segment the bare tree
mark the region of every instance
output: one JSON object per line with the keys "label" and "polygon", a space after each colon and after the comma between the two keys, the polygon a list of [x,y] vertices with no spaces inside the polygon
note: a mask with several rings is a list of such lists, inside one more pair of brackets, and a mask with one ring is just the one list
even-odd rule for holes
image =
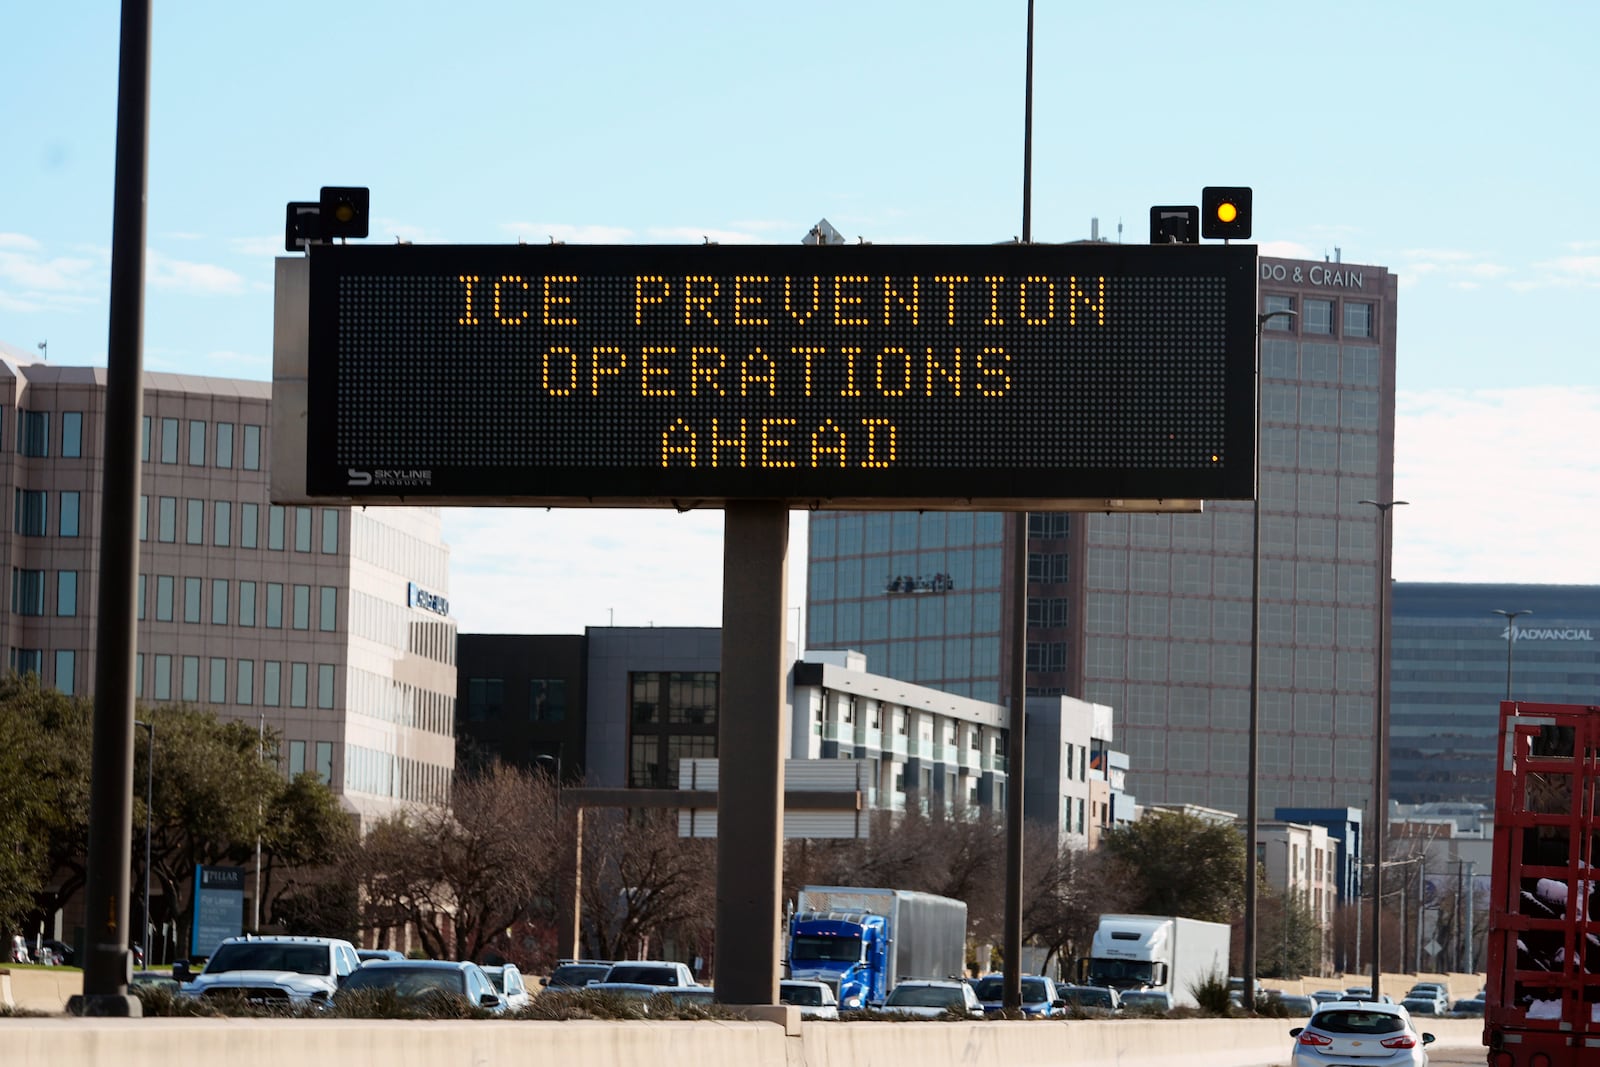
{"label": "bare tree", "polygon": [[387,924],[399,919],[413,925],[427,953],[438,958],[475,959],[502,931],[528,918],[539,900],[552,898],[561,853],[554,786],[545,775],[496,763],[477,776],[457,780],[451,809],[423,807],[383,820],[370,830],[361,846],[360,867],[370,910]]}
{"label": "bare tree", "polygon": [[585,814],[582,931],[584,951],[595,958],[621,959],[662,952],[660,946],[670,937],[684,954],[684,945],[693,945],[696,955],[708,956],[715,917],[715,841],[679,837],[676,813],[664,811],[592,809]]}

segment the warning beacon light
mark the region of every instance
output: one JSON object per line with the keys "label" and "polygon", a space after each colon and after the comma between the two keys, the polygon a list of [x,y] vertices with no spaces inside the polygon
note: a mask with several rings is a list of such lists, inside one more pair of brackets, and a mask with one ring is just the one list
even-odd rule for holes
{"label": "warning beacon light", "polygon": [[1248,187],[1205,187],[1202,192],[1201,219],[1202,236],[1208,239],[1248,239],[1251,235],[1251,208],[1252,190]]}

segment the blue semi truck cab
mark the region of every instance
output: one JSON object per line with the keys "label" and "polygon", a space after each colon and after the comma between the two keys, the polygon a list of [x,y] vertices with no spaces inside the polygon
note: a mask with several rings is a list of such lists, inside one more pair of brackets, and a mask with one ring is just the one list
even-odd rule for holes
{"label": "blue semi truck cab", "polygon": [[791,917],[788,962],[792,978],[822,981],[833,987],[841,1010],[855,1010],[882,1002],[888,991],[888,954],[889,940],[886,916],[864,911],[816,912],[797,912]]}
{"label": "blue semi truck cab", "polygon": [[787,969],[792,978],[823,981],[834,988],[840,1010],[856,1010],[880,1004],[901,978],[945,978],[965,973],[966,904],[961,901],[913,891],[861,887],[807,886],[800,891],[797,908],[790,916],[787,943]]}

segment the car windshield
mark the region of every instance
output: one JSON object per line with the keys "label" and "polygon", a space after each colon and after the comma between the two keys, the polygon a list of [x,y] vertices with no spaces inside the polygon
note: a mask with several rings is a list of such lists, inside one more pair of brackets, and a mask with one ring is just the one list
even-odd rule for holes
{"label": "car windshield", "polygon": [[609,983],[631,983],[655,985],[676,985],[677,972],[675,968],[663,966],[618,964],[611,968],[604,979]]}
{"label": "car windshield", "polygon": [[505,981],[504,970],[497,968],[492,970],[485,968],[485,972],[497,991],[503,993],[505,992]]}
{"label": "car windshield", "polygon": [[823,1004],[821,987],[798,985],[786,985],[781,986],[780,1001],[793,1005],[806,1006],[819,1006]]}
{"label": "car windshield", "polygon": [[[984,1001],[1002,1001],[1004,997],[1004,975],[989,975],[980,980],[976,989],[977,996]],[[1031,979],[1024,977],[1020,982],[1023,1003],[1042,1003],[1048,998],[1044,982],[1039,979]]]}
{"label": "car windshield", "polygon": [[861,943],[858,938],[845,937],[796,936],[793,941],[791,960],[815,960],[849,962],[858,961],[861,957]]}
{"label": "car windshield", "polygon": [[1124,1006],[1144,1005],[1156,1005],[1165,1006],[1167,999],[1165,993],[1146,991],[1132,991],[1123,994],[1122,999]]}
{"label": "car windshield", "polygon": [[254,970],[288,972],[315,975],[327,975],[331,973],[330,950],[325,946],[277,943],[273,942],[242,942],[221,945],[207,963],[203,973],[210,974]]}
{"label": "car windshield", "polygon": [[936,986],[897,986],[889,995],[885,1002],[886,1006],[943,1007],[953,1007],[964,1003],[959,990],[952,988]]}
{"label": "car windshield", "polygon": [[353,973],[344,986],[344,990],[365,989],[391,989],[401,996],[420,996],[435,990],[465,995],[465,975],[461,970],[451,968],[389,967],[364,967]]}
{"label": "car windshield", "polygon": [[610,969],[610,965],[602,964],[597,965],[583,964],[565,964],[557,967],[552,973],[548,983],[548,987],[582,987],[592,980],[602,980]]}
{"label": "car windshield", "polygon": [[1399,1032],[1405,1030],[1405,1021],[1398,1015],[1389,1013],[1353,1010],[1322,1011],[1310,1021],[1312,1027],[1329,1033],[1344,1034],[1385,1034]]}

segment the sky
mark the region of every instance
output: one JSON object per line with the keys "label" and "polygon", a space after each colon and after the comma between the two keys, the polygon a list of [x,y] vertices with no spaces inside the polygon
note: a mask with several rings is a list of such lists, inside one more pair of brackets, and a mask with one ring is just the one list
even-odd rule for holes
{"label": "sky", "polygon": [[[1006,241],[1022,232],[1026,0],[817,0],[804,4],[621,0],[224,4],[166,0],[156,4],[152,27],[144,369],[270,380],[274,257],[282,255],[285,205],[333,184],[371,187],[372,243],[796,243],[823,217],[853,242],[958,244]],[[1261,254],[1387,266],[1399,279],[1395,497],[1394,576],[1400,581],[1600,582],[1600,361],[1594,352],[1600,295],[1600,141],[1591,134],[1600,91],[1591,48],[1600,34],[1600,4],[1351,1],[1336,5],[1128,0],[1100,5],[1038,0],[1034,34],[1032,239],[1108,238],[1145,242],[1151,205],[1196,202],[1204,185],[1250,185]],[[7,78],[0,132],[0,344],[65,365],[106,365],[120,7],[105,0],[0,5]],[[720,625],[722,515],[718,512],[447,508],[443,527],[452,551],[450,608],[462,632],[579,633],[588,625]],[[804,522],[796,515],[791,539],[790,600],[803,604]]]}

